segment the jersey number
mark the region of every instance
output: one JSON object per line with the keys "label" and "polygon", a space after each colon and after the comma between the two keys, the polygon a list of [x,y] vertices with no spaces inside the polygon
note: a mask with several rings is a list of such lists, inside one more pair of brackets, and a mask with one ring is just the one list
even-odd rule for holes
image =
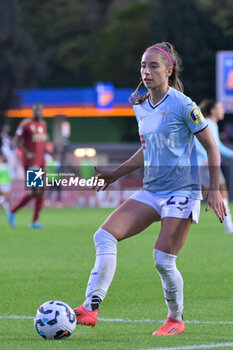
{"label": "jersey number", "polygon": [[[175,197],[173,196],[171,196],[168,200],[166,204],[169,205],[176,205],[176,201],[172,199]],[[185,201],[183,202],[180,201],[178,204],[180,205],[184,205],[188,204],[189,199],[186,197],[185,196]]]}

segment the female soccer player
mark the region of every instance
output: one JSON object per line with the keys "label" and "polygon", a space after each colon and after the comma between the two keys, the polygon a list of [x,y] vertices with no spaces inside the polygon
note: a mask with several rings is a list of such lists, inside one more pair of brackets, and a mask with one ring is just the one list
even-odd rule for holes
{"label": "female soccer player", "polygon": [[86,291],[86,299],[82,305],[75,309],[77,323],[94,327],[98,319],[98,307],[105,297],[114,275],[116,266],[117,243],[122,240],[133,236],[139,233],[156,221],[161,221],[161,230],[154,251],[154,259],[156,268],[161,278],[165,299],[168,309],[168,318],[164,325],[152,334],[155,335],[174,335],[183,332],[185,327],[182,316],[183,306],[183,282],[182,277],[176,266],[176,258],[187,237],[191,224],[198,222],[200,207],[201,192],[197,177],[197,160],[193,133],[200,140],[208,155],[208,163],[210,167],[210,190],[206,210],[212,207],[221,223],[226,213],[222,198],[218,190],[220,158],[218,149],[208,129],[207,124],[195,103],[188,97],[183,94],[182,84],[179,79],[180,59],[173,47],[170,43],[162,42],[147,48],[142,57],[141,64],[141,78],[148,92],[140,97],[137,90],[132,94],[131,99],[136,117],[138,122],[141,147],[132,157],[113,171],[101,172],[97,169],[99,178],[103,178],[105,182],[104,190],[110,184],[126,174],[144,165],[144,172],[143,189],[135,193],[116,210],[110,216],[94,235],[94,239],[96,250],[96,262],[90,276]]}

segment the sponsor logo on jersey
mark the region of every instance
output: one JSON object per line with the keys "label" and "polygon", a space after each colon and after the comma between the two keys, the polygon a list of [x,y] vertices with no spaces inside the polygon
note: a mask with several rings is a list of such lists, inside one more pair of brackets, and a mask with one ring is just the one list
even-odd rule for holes
{"label": "sponsor logo on jersey", "polygon": [[140,116],[139,119],[141,121],[145,118],[147,117],[145,116]]}
{"label": "sponsor logo on jersey", "polygon": [[199,108],[198,107],[194,107],[190,110],[189,115],[190,120],[196,124],[200,124],[204,122],[204,118]]}
{"label": "sponsor logo on jersey", "polygon": [[165,135],[162,133],[154,133],[150,135],[149,134],[149,138],[148,136],[150,142],[155,144],[158,149],[162,149],[166,147],[173,148],[175,148],[175,134],[173,133],[168,134],[170,135]]}
{"label": "sponsor logo on jersey", "polygon": [[187,209],[187,205],[186,207],[175,207],[178,209],[182,212],[184,209]]}
{"label": "sponsor logo on jersey", "polygon": [[188,106],[193,106],[194,104],[194,102],[191,102],[186,105]]}
{"label": "sponsor logo on jersey", "polygon": [[32,134],[32,142],[45,142],[47,138],[46,134],[34,133],[36,134]]}

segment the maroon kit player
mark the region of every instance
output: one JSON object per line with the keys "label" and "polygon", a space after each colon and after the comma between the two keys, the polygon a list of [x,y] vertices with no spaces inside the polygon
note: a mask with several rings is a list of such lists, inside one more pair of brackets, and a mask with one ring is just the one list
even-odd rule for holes
{"label": "maroon kit player", "polygon": [[[47,137],[47,128],[46,123],[43,119],[43,105],[39,104],[34,104],[32,107],[33,114],[32,118],[28,118],[23,120],[19,125],[16,131],[16,144],[18,148],[22,151],[22,164],[24,168],[26,176],[26,171],[30,169],[35,170],[44,169],[45,165],[45,152]],[[35,203],[34,212],[31,224],[28,227],[36,229],[41,229],[44,227],[37,222],[39,215],[43,206],[44,196],[44,188],[37,188],[32,188],[31,192],[24,195],[20,202],[13,206],[7,214],[9,224],[13,227],[17,226],[16,225],[15,220],[15,213],[21,208],[27,204],[31,199],[35,199]]]}

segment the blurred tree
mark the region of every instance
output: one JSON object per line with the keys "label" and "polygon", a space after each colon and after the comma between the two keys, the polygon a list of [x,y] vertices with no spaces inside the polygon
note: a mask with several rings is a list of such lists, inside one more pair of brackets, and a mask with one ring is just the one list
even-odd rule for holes
{"label": "blurred tree", "polygon": [[147,44],[151,42],[151,37],[149,25],[151,18],[150,8],[149,5],[140,1],[131,1],[127,2],[119,1],[114,1],[108,10],[108,19],[107,23],[103,29],[97,32],[96,37],[96,55],[91,57],[90,58],[90,67],[94,80],[112,81],[116,86],[123,87],[135,86],[139,83],[140,71],[140,61],[143,51]]}
{"label": "blurred tree", "polygon": [[38,43],[40,50],[46,52],[49,77],[41,84],[47,87],[72,86],[88,86],[92,85],[92,80],[87,62],[90,54],[93,54],[93,37],[98,29],[100,24],[100,12],[105,10],[105,2],[94,0],[86,0],[85,2],[80,0],[53,0],[47,1],[43,0],[30,2],[27,0],[21,0],[21,5],[24,15],[24,25],[32,34],[35,39],[38,38]]}
{"label": "blurred tree", "polygon": [[33,85],[38,77],[43,71],[43,63],[38,58],[38,53],[30,35],[22,29],[20,21],[20,13],[17,0],[0,1],[0,45],[1,49],[0,62],[0,113],[2,117],[5,111],[17,104],[17,99],[14,92],[16,88],[28,87]]}
{"label": "blurred tree", "polygon": [[[214,9],[219,8],[222,12],[226,15],[232,6],[230,0],[166,0],[127,0],[84,0],[35,0],[31,2],[27,0],[19,0],[23,13],[23,19],[26,30],[30,32],[42,53],[47,57],[47,62],[49,75],[46,80],[40,80],[40,86],[50,87],[57,86],[91,86],[97,81],[111,81],[117,86],[136,86],[139,80],[139,64],[141,56],[145,47],[154,42],[167,40],[174,44],[183,59],[184,69],[182,76],[184,82],[186,93],[198,101],[204,96],[208,95],[214,97],[215,85],[215,54],[217,50],[230,48],[233,40],[223,32],[220,25],[214,19]],[[222,1],[229,7],[220,9]],[[192,73],[195,72],[195,80]]]}
{"label": "blurred tree", "polygon": [[[150,26],[151,16],[150,8],[148,4],[142,1],[128,0],[127,2],[122,0],[114,0],[108,8],[106,12],[106,25],[96,33],[95,44],[96,42],[95,55],[90,56],[89,63],[90,68],[94,81],[112,81],[116,86],[123,87],[132,87],[132,92],[136,87],[140,80],[140,64],[141,56],[144,50],[151,42]],[[137,124],[135,118],[112,118],[111,123],[116,130],[121,130],[121,141],[126,142],[138,141]]]}
{"label": "blurred tree", "polygon": [[224,34],[227,36],[232,36],[233,34],[233,1],[231,0],[198,0],[200,6],[210,14],[215,24],[216,24],[223,29]]}
{"label": "blurred tree", "polygon": [[163,40],[171,42],[175,47],[183,60],[183,71],[181,77],[185,87],[185,93],[195,100],[198,104],[203,97],[215,97],[215,59],[216,51],[226,49],[230,44],[230,39],[226,38],[220,28],[212,22],[210,14],[199,6],[195,0],[190,1],[182,0],[168,0],[164,2],[163,0],[158,0],[155,2],[151,1],[151,9],[154,14],[151,29],[154,36],[154,42],[163,41]]}
{"label": "blurred tree", "polygon": [[[141,56],[142,48],[141,43],[148,38],[149,34],[148,30],[149,26],[148,20],[149,16],[148,5],[138,0],[121,1],[111,0],[85,0],[52,0],[48,2],[44,0],[36,0],[32,2],[25,0],[20,0],[23,16],[24,27],[33,35],[41,51],[47,55],[47,60],[49,76],[45,81],[41,81],[41,86],[90,86],[96,81],[109,79],[120,86],[130,86],[139,80],[135,73],[135,68],[139,68],[137,57]],[[119,75],[119,60],[123,62],[122,71]],[[129,78],[124,77],[126,71]],[[131,40],[136,36],[138,40]]]}
{"label": "blurred tree", "polygon": [[[40,78],[39,83],[41,87],[93,86],[96,81],[111,81],[118,87],[136,87],[140,77],[140,59],[145,48],[151,44],[165,40],[172,42],[183,59],[184,69],[181,76],[185,89],[185,93],[199,103],[202,97],[215,97],[215,51],[232,49],[232,0],[127,0],[49,0],[22,0],[18,0],[21,7],[24,28],[33,37],[42,58],[46,58],[48,73],[46,79]],[[112,118],[112,123],[122,129],[122,140],[132,140],[137,139],[131,118]],[[29,44],[31,39],[24,38],[24,45]],[[5,6],[9,6],[17,0],[10,0]],[[13,20],[8,18],[7,22]]]}

